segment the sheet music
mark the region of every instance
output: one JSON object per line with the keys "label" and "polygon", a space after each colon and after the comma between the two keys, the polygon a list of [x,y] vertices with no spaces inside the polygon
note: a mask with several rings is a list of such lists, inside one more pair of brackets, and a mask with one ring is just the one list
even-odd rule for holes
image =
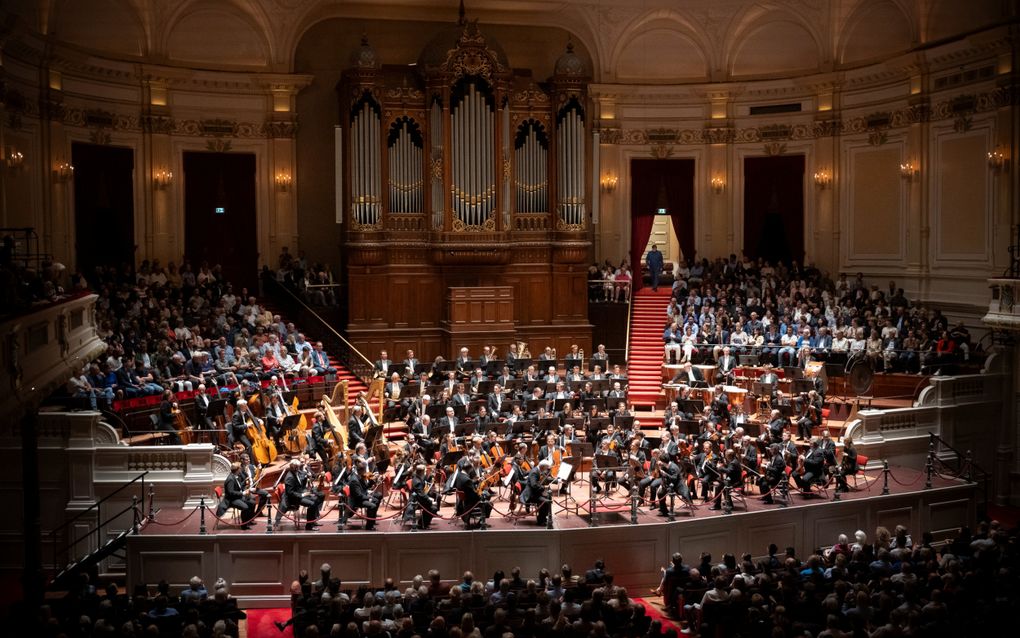
{"label": "sheet music", "polygon": [[561,462],[559,466],[557,475],[555,480],[560,481],[567,481],[569,478],[573,469],[572,465],[565,462]]}

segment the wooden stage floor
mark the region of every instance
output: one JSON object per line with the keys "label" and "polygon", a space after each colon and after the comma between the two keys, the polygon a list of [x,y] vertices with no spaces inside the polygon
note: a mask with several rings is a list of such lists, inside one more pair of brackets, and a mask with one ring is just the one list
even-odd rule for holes
{"label": "wooden stage floor", "polygon": [[[265,512],[246,530],[234,523],[230,511],[221,520],[214,517],[215,502],[205,513],[205,535],[253,535],[280,534],[313,535],[364,532],[364,521],[352,516],[343,528],[339,528],[339,511],[335,497],[330,497],[322,509],[318,528],[310,531],[296,525],[292,518],[286,516],[268,533]],[[682,507],[679,497],[675,499],[674,517],[677,523],[697,519],[772,512],[835,502],[835,483],[831,482],[826,494],[816,490],[807,496],[791,486],[787,508],[774,504],[765,504],[755,486],[745,498],[735,497],[733,515],[709,508],[711,504],[695,498],[693,509]],[[384,503],[378,510],[379,521],[371,534],[430,533],[465,531],[465,525],[455,514],[451,494],[428,530],[413,530],[400,522],[399,510]],[[198,508],[184,509],[158,509],[152,521],[144,522],[140,534],[148,536],[199,536],[202,519]],[[571,488],[577,502],[572,504],[566,496],[555,496],[553,529],[579,529],[592,527],[587,474],[581,474],[582,481]],[[595,526],[632,525],[630,499],[626,491],[621,487],[609,495],[597,498]],[[534,515],[511,515],[507,501],[497,495],[492,501],[493,512],[486,522],[489,530],[541,530]],[[857,489],[851,479],[849,493],[841,493],[839,502],[850,502],[882,495],[883,473],[880,468],[857,475]],[[923,490],[925,483],[924,471],[903,467],[890,467],[889,491],[892,496]],[[668,519],[659,515],[650,502],[642,501],[638,508],[637,525],[666,523]],[[963,481],[933,476],[933,489],[964,485]],[[394,506],[399,501],[394,495]]]}

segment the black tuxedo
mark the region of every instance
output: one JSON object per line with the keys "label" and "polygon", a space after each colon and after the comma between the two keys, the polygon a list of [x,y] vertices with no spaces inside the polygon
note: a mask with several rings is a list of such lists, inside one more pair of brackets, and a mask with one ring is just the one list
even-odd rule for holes
{"label": "black tuxedo", "polygon": [[[285,481],[285,505],[277,510],[276,521],[279,522],[285,510],[302,506],[307,507],[307,520],[311,521],[318,518],[320,506],[323,500],[322,494],[311,490],[308,485],[308,475],[303,469],[296,472],[292,471],[288,472]],[[311,523],[307,523],[305,528],[311,528]]]}
{"label": "black tuxedo", "polygon": [[375,521],[370,519],[377,518],[377,512],[379,504],[378,497],[373,493],[369,491],[366,481],[362,476],[355,474],[350,479],[348,485],[349,489],[348,504],[352,510],[365,509],[364,516],[368,517],[365,523],[365,530],[372,530],[375,526]]}
{"label": "black tuxedo", "polygon": [[374,369],[377,376],[388,377],[394,365],[392,360],[388,359],[375,360]]}
{"label": "black tuxedo", "polygon": [[224,482],[223,489],[223,497],[218,506],[216,514],[220,517],[229,509],[236,509],[240,512],[242,524],[247,525],[256,514],[256,509],[254,501],[244,493],[245,481],[240,473],[231,473]]}

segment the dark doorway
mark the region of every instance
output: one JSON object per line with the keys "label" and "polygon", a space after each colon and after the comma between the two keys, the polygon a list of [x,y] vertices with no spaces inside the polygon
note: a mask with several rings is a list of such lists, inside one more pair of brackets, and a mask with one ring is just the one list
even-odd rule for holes
{"label": "dark doorway", "polygon": [[694,159],[633,159],[631,163],[631,233],[630,261],[633,271],[634,290],[642,287],[640,258],[648,242],[658,209],[666,208],[685,259],[690,263],[696,255],[694,241],[694,183],[695,163]]}
{"label": "dark doorway", "polygon": [[773,263],[795,261],[802,262],[804,254],[804,185],[805,155],[792,155],[772,157],[744,158],[744,253],[751,258],[763,258]]}
{"label": "dark doorway", "polygon": [[239,286],[256,287],[258,253],[254,154],[186,152],[183,157],[185,192],[185,253],[195,271],[205,262],[210,267],[221,264],[225,280]]}
{"label": "dark doorway", "polygon": [[98,265],[134,265],[135,245],[134,235],[133,184],[134,159],[132,149],[73,142],[71,152],[71,162],[75,169],[74,189],[76,258],[76,266],[87,274]]}

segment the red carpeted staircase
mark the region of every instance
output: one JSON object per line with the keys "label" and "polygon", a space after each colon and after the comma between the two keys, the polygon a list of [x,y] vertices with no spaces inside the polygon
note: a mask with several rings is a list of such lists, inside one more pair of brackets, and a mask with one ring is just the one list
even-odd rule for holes
{"label": "red carpeted staircase", "polygon": [[667,321],[666,310],[669,302],[671,290],[665,286],[654,293],[651,288],[643,288],[635,293],[632,300],[630,327],[628,372],[629,384],[629,400],[632,405],[639,407],[654,407],[661,394],[661,379],[664,348],[662,336]]}

